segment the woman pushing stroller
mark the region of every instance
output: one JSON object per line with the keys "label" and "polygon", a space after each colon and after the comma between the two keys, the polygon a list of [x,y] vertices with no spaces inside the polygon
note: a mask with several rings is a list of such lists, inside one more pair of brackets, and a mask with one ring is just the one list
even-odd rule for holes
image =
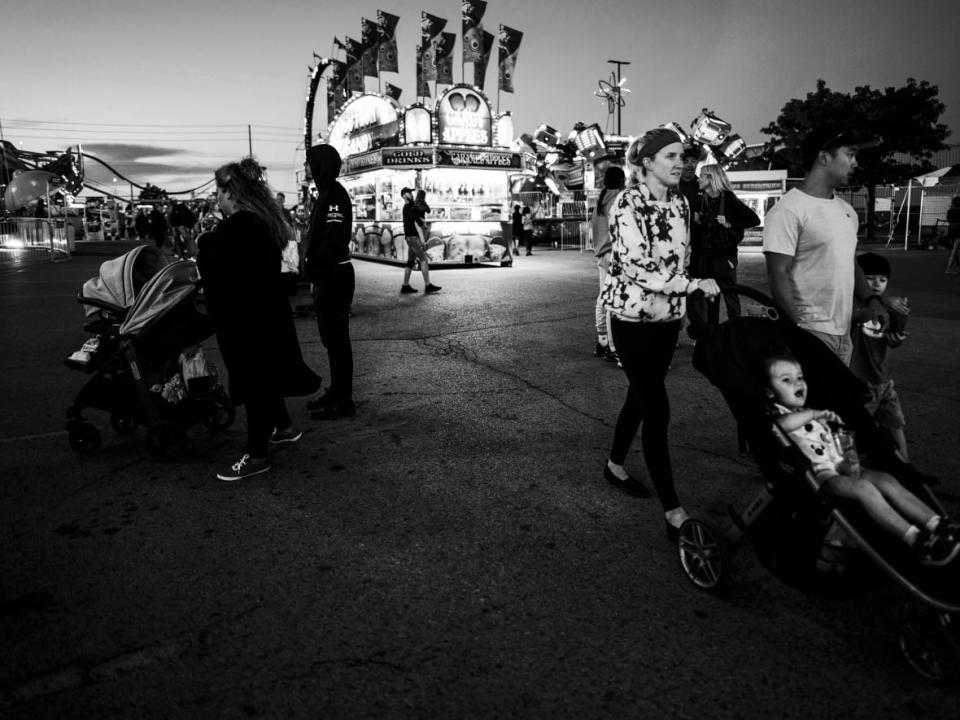
{"label": "woman pushing stroller", "polygon": [[776,425],[809,460],[819,487],[836,496],[856,501],[873,521],[912,548],[919,562],[926,565],[943,566],[954,560],[960,552],[960,525],[936,513],[889,474],[860,467],[852,447],[850,457],[842,453],[830,423],[840,423],[840,419],[833,411],[806,408],[807,388],[799,362],[786,352],[769,354],[763,361],[767,382],[766,394],[771,403]]}

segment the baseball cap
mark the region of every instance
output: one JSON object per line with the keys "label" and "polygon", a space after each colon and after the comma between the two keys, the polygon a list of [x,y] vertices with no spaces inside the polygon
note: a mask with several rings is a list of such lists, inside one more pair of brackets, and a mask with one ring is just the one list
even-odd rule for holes
{"label": "baseball cap", "polygon": [[414,192],[412,188],[408,187],[403,187],[400,192],[401,197],[402,196],[408,193],[412,193]]}
{"label": "baseball cap", "polygon": [[810,168],[820,152],[833,150],[840,147],[847,147],[853,149],[862,149],[874,147],[880,145],[880,140],[865,136],[844,125],[831,123],[815,127],[804,138],[801,144],[801,152],[805,168]]}

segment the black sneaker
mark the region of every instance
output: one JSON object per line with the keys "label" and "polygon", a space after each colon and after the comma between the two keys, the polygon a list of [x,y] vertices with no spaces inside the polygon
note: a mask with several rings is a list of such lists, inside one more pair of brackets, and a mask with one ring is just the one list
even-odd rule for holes
{"label": "black sneaker", "polygon": [[443,288],[432,284],[430,284],[425,287],[425,292],[430,294],[439,292]]}
{"label": "black sneaker", "polygon": [[333,420],[352,417],[355,415],[355,404],[351,401],[345,402],[331,402],[311,414],[312,420]]}
{"label": "black sneaker", "polygon": [[400,293],[403,294],[414,294],[419,291],[408,284],[406,284],[401,286]]}
{"label": "black sneaker", "polygon": [[603,358],[607,349],[607,347],[597,342],[593,353],[594,357]]}
{"label": "black sneaker", "polygon": [[945,566],[955,559],[960,552],[960,541],[943,534],[923,530],[914,547],[916,553],[921,564],[936,566]]}
{"label": "black sneaker", "polygon": [[608,346],[604,350],[603,359],[608,362],[614,363],[618,363],[619,367],[619,360],[618,356],[615,351],[611,350]]}
{"label": "black sneaker", "polygon": [[603,470],[603,476],[611,485],[625,494],[640,498],[650,498],[650,491],[638,480],[632,476],[622,479],[616,476],[605,463]]}
{"label": "black sneaker", "polygon": [[323,394],[312,400],[307,401],[306,406],[307,410],[312,411],[317,410],[330,403],[329,391],[327,391]]}

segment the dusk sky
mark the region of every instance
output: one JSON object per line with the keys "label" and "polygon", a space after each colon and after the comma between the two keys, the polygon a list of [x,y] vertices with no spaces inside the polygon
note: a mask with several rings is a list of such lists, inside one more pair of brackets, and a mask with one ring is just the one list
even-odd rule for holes
{"label": "dusk sky", "polygon": [[[384,73],[382,79],[402,88],[401,103],[415,102],[415,54],[421,10],[448,19],[447,31],[458,33],[454,79],[460,81],[460,2],[282,0],[278,2],[169,0],[161,4],[136,0],[63,3],[59,0],[5,2],[0,49],[0,121],[5,139],[26,150],[64,149],[78,143],[136,182],[158,184],[170,191],[187,190],[209,180],[215,167],[248,153],[247,125],[251,125],[253,153],[267,167],[271,186],[295,195],[295,171],[303,166],[303,118],[312,54],[333,55],[333,36],[360,38],[361,17],[375,20],[378,9],[401,16],[397,31],[401,73]],[[499,94],[500,109],[513,111],[516,133],[531,132],[543,121],[565,133],[578,121],[607,125],[607,110],[592,93],[613,69],[609,59],[630,61],[622,70],[631,91],[622,115],[624,134],[635,134],[671,120],[687,127],[704,106],[713,110],[750,144],[765,140],[759,129],[776,118],[786,101],[813,91],[819,77],[834,91],[850,92],[858,85],[902,86],[910,76],[936,84],[947,109],[941,120],[955,133],[946,142],[960,142],[960,1],[940,0],[854,2],[760,0],[489,0],[482,24],[495,35],[500,23],[522,31],[513,92]],[[495,109],[498,103],[495,45],[484,89]],[[113,174],[87,162],[88,177],[110,186]],[[325,100],[319,99],[314,130],[325,130]],[[377,90],[377,79],[368,78],[367,90]]]}

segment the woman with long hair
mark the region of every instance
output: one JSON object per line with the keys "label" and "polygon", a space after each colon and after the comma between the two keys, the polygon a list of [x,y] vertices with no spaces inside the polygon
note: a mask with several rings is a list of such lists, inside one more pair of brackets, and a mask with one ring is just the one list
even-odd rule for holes
{"label": "woman with long hair", "polygon": [[[691,276],[701,278],[713,278],[722,286],[737,284],[738,245],[743,239],[745,229],[759,225],[759,217],[737,197],[723,168],[717,164],[708,164],[700,168],[698,206],[693,208],[691,235]],[[716,324],[719,320],[719,303],[708,303],[702,294],[696,293],[688,302],[688,315],[690,322],[687,333],[694,338],[699,337],[707,324]],[[740,303],[736,293],[724,294],[728,318],[739,317]]]}
{"label": "woman with long hair", "polygon": [[294,428],[283,398],[317,391],[321,379],[304,363],[281,277],[281,253],[292,233],[257,162],[251,157],[216,169],[216,200],[224,219],[216,228],[200,237],[197,261],[209,312],[215,328],[220,351],[229,375],[230,396],[235,405],[245,405],[247,418],[247,448],[238,461],[216,475],[220,480],[231,481],[269,471],[268,447],[298,441],[302,434]]}
{"label": "woman with long hair", "polygon": [[620,193],[610,213],[611,258],[602,293],[604,307],[610,314],[612,339],[630,387],[617,420],[610,455],[604,469],[604,477],[619,490],[638,497],[650,497],[644,483],[628,474],[624,465],[630,445],[642,424],[641,446],[650,477],[664,511],[668,538],[675,541],[678,529],[687,516],[676,495],[667,441],[670,408],[664,380],[677,343],[687,295],[698,290],[713,298],[720,292],[714,279],[693,279],[687,275],[690,213],[687,201],[679,189],[683,146],[676,132],[657,127],[630,143],[625,159],[637,182]]}

